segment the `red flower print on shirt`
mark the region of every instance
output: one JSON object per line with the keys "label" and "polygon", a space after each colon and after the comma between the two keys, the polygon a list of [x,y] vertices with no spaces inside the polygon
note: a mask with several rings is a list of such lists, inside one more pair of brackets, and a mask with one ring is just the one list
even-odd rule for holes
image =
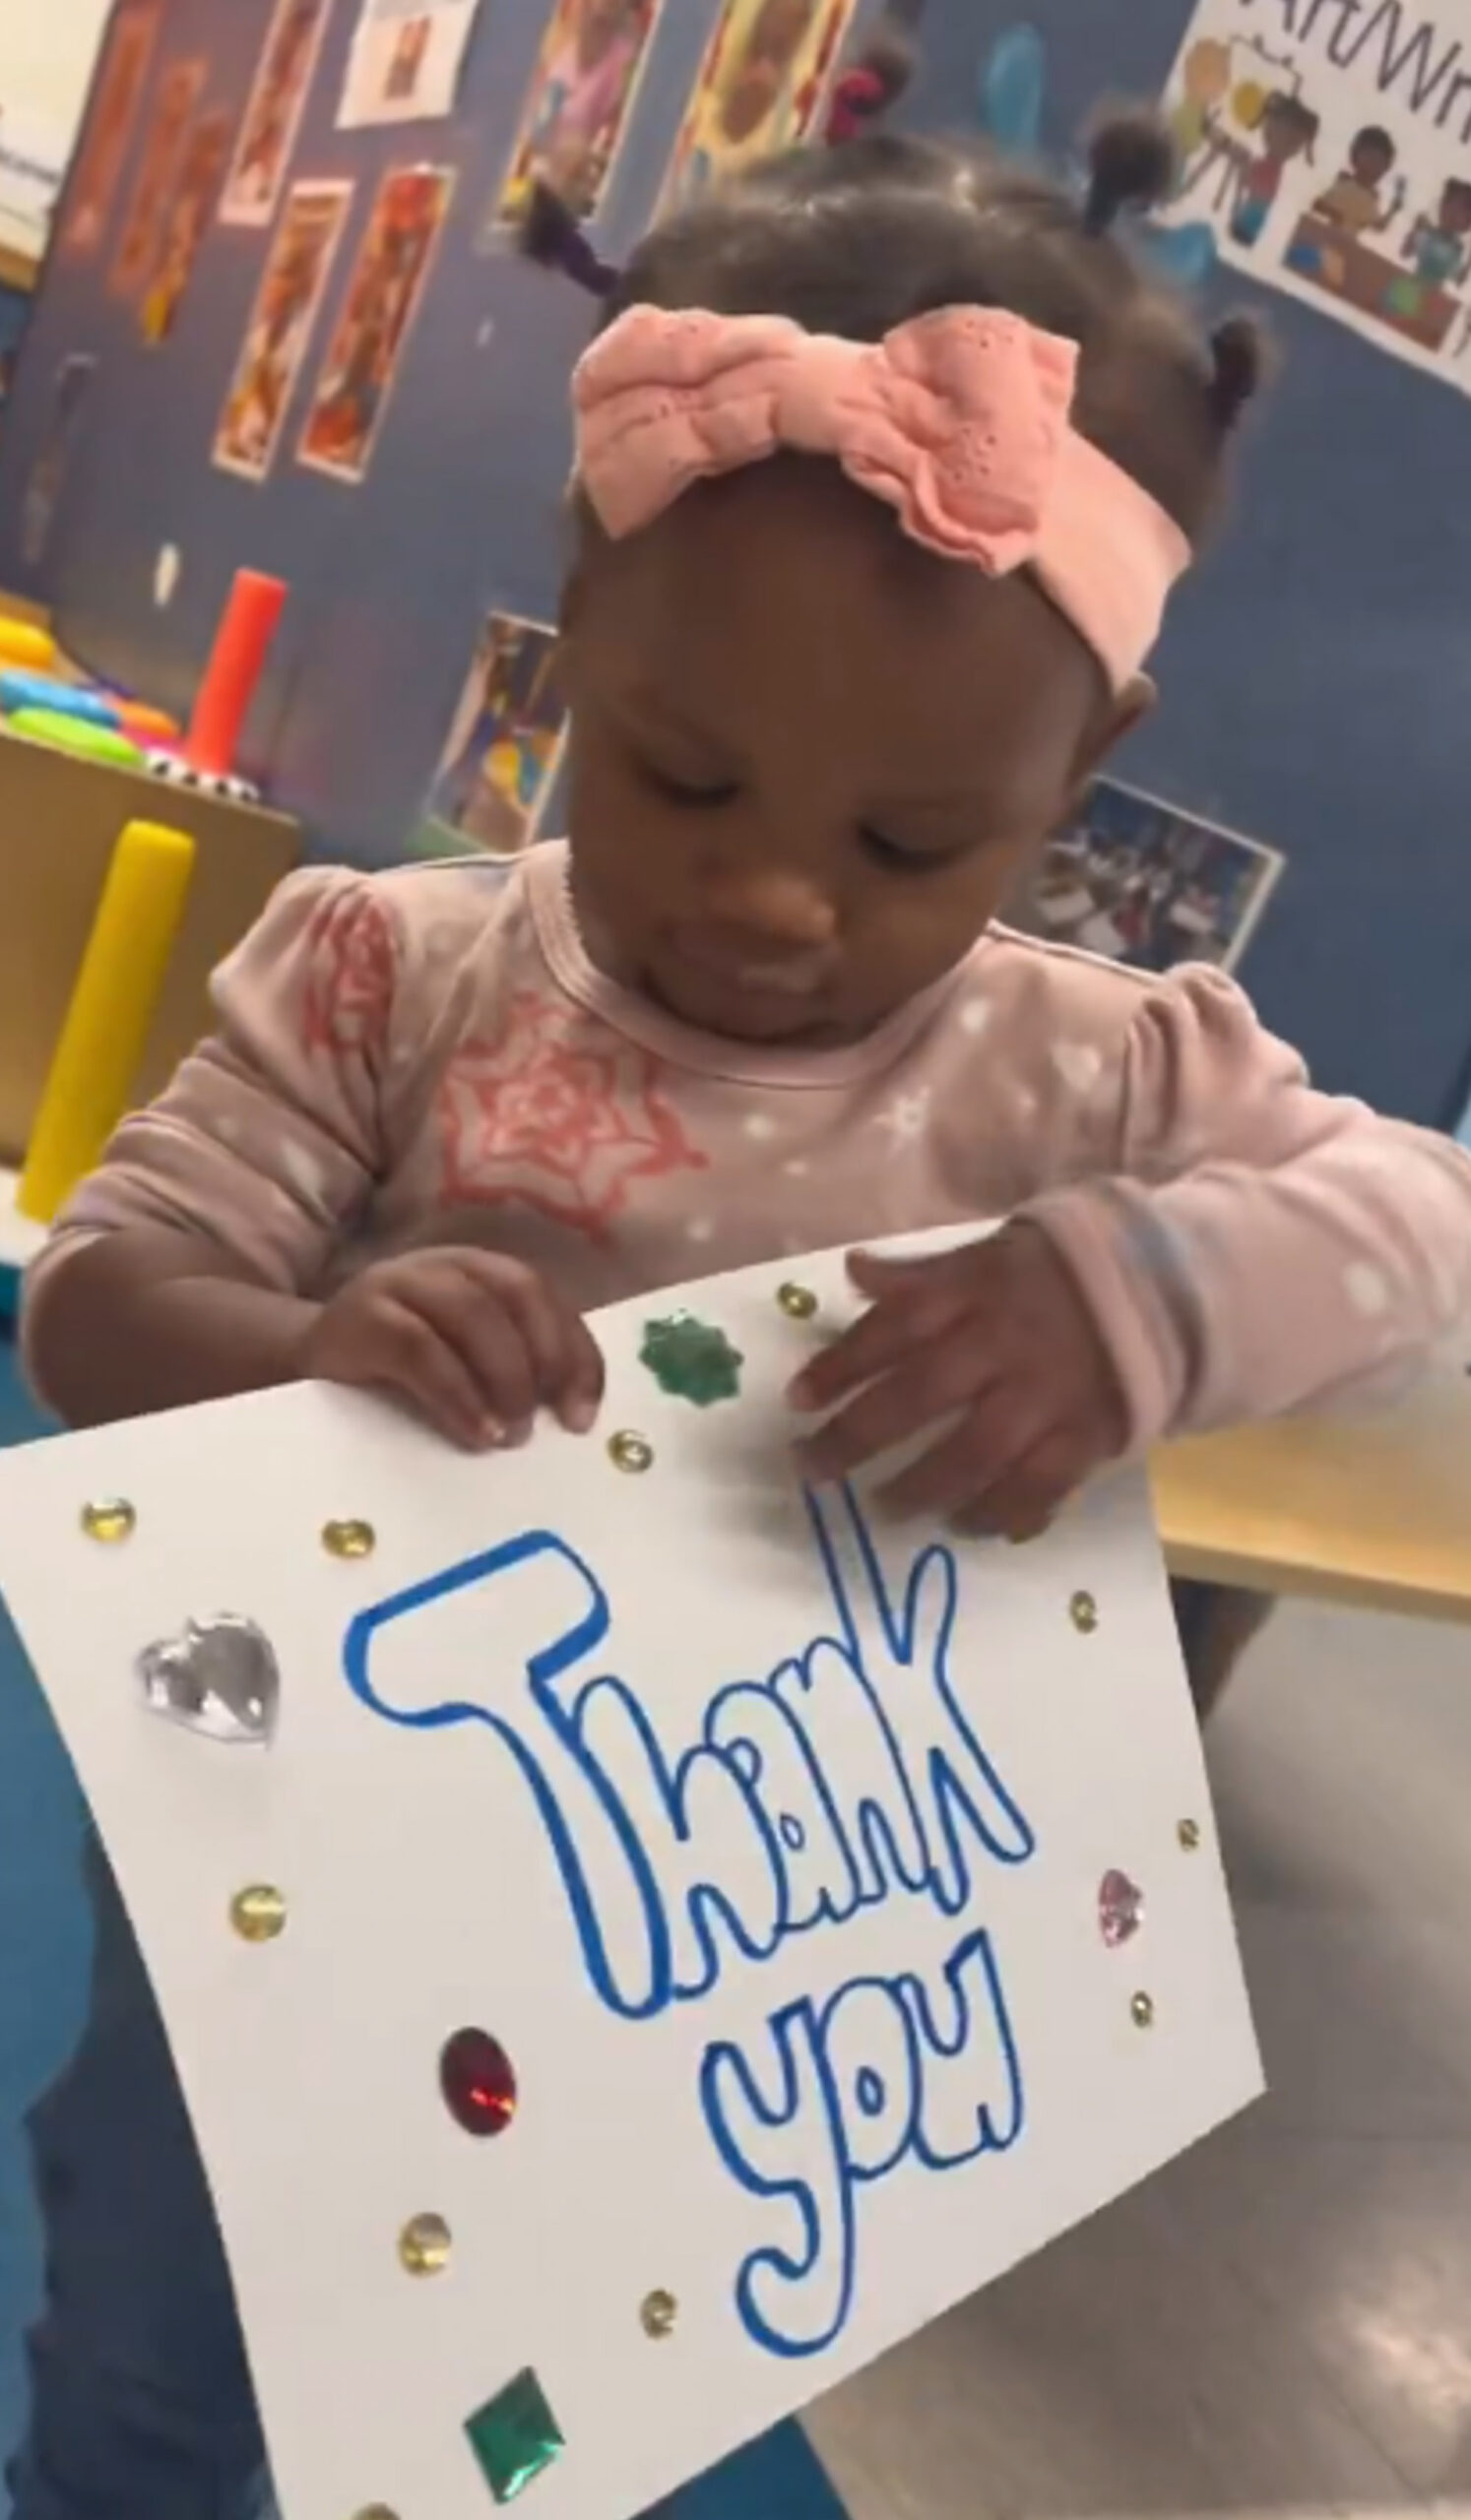
{"label": "red flower print on shirt", "polygon": [[358,893],[346,900],[340,895],[322,904],[309,923],[306,940],[307,968],[302,1020],[303,1040],[307,1051],[356,1055],[374,1062],[384,1049],[396,979],[396,944],[388,918],[377,902]]}
{"label": "red flower print on shirt", "polygon": [[688,1142],[679,1119],[658,1090],[662,1063],[634,1042],[525,990],[512,996],[504,1029],[495,1040],[465,1043],[449,1062],[438,1095],[447,1202],[517,1203],[595,1239],[605,1241],[633,1181],[706,1167],[707,1158]]}

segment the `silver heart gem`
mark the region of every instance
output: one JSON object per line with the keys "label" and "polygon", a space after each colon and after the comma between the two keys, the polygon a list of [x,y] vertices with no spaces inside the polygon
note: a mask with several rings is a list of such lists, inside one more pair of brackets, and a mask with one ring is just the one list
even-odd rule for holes
{"label": "silver heart gem", "polygon": [[275,1733],[282,1685],[276,1655],[265,1633],[248,1617],[222,1611],[202,1619],[187,1619],[181,1635],[149,1644],[138,1656],[137,1669],[148,1709],[208,1738],[227,1743],[266,1745]]}

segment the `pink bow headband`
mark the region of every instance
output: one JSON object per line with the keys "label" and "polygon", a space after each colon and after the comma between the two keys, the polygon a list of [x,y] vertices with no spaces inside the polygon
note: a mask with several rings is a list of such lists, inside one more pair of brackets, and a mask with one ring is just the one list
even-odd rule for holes
{"label": "pink bow headband", "polygon": [[1115,690],[1126,685],[1156,642],[1168,593],[1192,556],[1185,536],[1145,490],[1070,425],[1077,347],[1008,312],[961,306],[938,310],[901,325],[874,346],[812,334],[784,317],[736,317],[636,305],[617,318],[581,358],[574,377],[578,474],[604,530],[618,539],[649,525],[695,481],[761,462],[783,447],[835,457],[851,479],[896,509],[905,533],[931,550],[1000,577],[1025,567],[1094,652]]}

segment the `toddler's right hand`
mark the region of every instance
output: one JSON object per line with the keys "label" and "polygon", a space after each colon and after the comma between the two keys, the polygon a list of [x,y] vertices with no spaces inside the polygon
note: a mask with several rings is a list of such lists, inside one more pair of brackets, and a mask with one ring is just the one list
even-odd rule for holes
{"label": "toddler's right hand", "polygon": [[539,1408],[547,1406],[570,1432],[586,1432],[596,1419],[605,1382],[602,1354],[584,1321],[541,1277],[518,1261],[469,1248],[448,1247],[411,1252],[370,1266],[325,1304],[304,1341],[302,1376],[376,1390],[410,1404],[435,1430],[466,1449],[479,1451],[526,1440]]}

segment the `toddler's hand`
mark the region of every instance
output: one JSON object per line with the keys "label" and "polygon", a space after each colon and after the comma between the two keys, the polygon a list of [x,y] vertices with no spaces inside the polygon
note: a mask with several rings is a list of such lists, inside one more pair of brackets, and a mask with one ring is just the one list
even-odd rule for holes
{"label": "toddler's hand", "polygon": [[408,1403],[441,1434],[471,1451],[526,1440],[539,1408],[545,1405],[572,1432],[585,1432],[594,1422],[603,1394],[604,1368],[599,1348],[580,1316],[535,1272],[514,1260],[473,1249],[451,1247],[412,1252],[368,1267],[325,1305],[306,1339],[301,1365],[303,1376],[378,1390]]}
{"label": "toddler's hand", "polygon": [[798,1378],[789,1395],[800,1410],[838,1412],[799,1449],[804,1470],[817,1480],[839,1480],[876,1456],[946,1419],[944,1433],[881,1492],[895,1512],[948,1520],[963,1531],[995,1531],[1020,1540],[1043,1531],[1068,1493],[1126,1443],[1123,1400],[1112,1364],[1072,1278],[1041,1228],[1021,1221],[981,1241],[914,1261],[884,1261],[854,1253],[848,1268],[871,1309]]}

